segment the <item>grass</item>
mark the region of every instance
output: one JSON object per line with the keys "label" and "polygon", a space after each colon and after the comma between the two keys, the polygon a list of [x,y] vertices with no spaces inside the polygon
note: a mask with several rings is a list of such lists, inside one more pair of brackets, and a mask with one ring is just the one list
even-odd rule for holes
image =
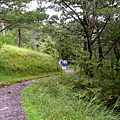
{"label": "grass", "polygon": [[29,76],[31,75],[19,74],[15,73],[6,75],[7,74],[0,73],[0,87],[7,85],[10,85],[14,83],[25,81],[35,79],[44,77],[54,75],[58,75],[61,73],[59,72],[52,72],[48,73],[42,73],[41,75],[41,73],[38,75],[33,75]]}
{"label": "grass", "polygon": [[18,82],[27,80],[41,77],[46,76],[52,75],[55,74],[60,74],[60,69],[59,64],[55,61],[53,57],[47,54],[41,53],[39,53],[35,51],[27,49],[21,48],[19,48],[15,46],[7,45],[3,45],[1,49],[0,50],[0,86],[2,86],[14,83],[14,82]]}
{"label": "grass", "polygon": [[96,97],[93,97],[88,101],[83,100],[81,96],[85,92],[80,90],[79,92],[74,91],[73,88],[74,86],[70,83],[72,83],[72,77],[65,75],[67,76],[61,77],[55,77],[42,79],[42,80],[32,84],[24,89],[21,96],[22,97],[23,105],[25,112],[27,116],[28,120],[119,120],[119,116],[115,115],[114,115],[113,111],[106,109],[106,107],[104,107],[102,103],[99,102]]}

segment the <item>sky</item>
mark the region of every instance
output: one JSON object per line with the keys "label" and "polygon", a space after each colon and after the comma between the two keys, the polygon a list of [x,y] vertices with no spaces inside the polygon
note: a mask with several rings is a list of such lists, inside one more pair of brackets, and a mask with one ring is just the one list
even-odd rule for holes
{"label": "sky", "polygon": [[37,5],[37,4],[36,0],[33,1],[29,3],[31,4],[28,4],[28,7],[31,7],[27,9],[27,11],[31,11],[36,9]]}
{"label": "sky", "polygon": [[[33,1],[29,4],[27,5],[31,8],[27,9],[27,11],[31,11],[36,9],[37,5],[37,1],[35,0]],[[59,17],[60,13],[53,11],[55,10],[49,9],[46,11],[46,14],[49,14],[49,16],[56,15],[58,15]],[[43,4],[44,6],[48,6],[47,5],[44,1]]]}

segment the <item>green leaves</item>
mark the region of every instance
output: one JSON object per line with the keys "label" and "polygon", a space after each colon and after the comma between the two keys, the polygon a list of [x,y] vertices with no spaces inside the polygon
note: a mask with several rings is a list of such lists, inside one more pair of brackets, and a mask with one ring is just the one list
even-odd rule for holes
{"label": "green leaves", "polygon": [[0,36],[0,47],[1,49],[2,45],[7,44],[15,45],[15,43],[16,39],[10,31],[6,31],[6,35],[4,37],[1,33]]}

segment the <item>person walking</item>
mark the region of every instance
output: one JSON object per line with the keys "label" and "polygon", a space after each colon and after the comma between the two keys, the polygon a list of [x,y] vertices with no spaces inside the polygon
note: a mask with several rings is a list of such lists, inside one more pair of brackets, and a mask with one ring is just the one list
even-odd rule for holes
{"label": "person walking", "polygon": [[64,71],[65,70],[68,68],[66,68],[68,64],[67,60],[62,60],[62,58],[59,62],[59,63]]}

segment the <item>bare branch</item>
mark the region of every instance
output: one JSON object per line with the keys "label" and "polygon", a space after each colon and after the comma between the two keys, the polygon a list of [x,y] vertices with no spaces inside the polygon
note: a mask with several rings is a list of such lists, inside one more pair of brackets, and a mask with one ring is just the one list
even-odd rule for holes
{"label": "bare branch", "polygon": [[92,42],[92,45],[97,39],[97,37],[98,39],[105,28],[110,18],[110,15],[109,15],[103,27],[99,33]]}
{"label": "bare branch", "polygon": [[113,44],[103,56],[98,62],[102,61],[108,53],[109,53],[119,40],[120,39],[120,35],[115,42]]}
{"label": "bare branch", "polygon": [[86,36],[82,33],[76,30],[74,30],[67,26],[63,24],[59,23],[58,23],[55,21],[54,20],[55,23],[61,26],[62,26],[68,30],[69,30],[74,33],[78,35],[81,35],[85,37]]}
{"label": "bare branch", "polygon": [[1,32],[8,28],[14,24],[17,23],[16,21],[15,23],[13,23],[4,28],[5,29],[0,30],[0,32]]}
{"label": "bare branch", "polygon": [[[73,9],[63,0],[62,1],[65,5],[67,7],[71,10],[72,10],[73,13],[78,17],[77,21],[77,23],[79,19],[79,23],[83,26],[86,36],[87,34],[88,36],[86,28],[82,20],[79,16],[74,9]],[[75,18],[75,20],[76,20],[76,19]]]}

